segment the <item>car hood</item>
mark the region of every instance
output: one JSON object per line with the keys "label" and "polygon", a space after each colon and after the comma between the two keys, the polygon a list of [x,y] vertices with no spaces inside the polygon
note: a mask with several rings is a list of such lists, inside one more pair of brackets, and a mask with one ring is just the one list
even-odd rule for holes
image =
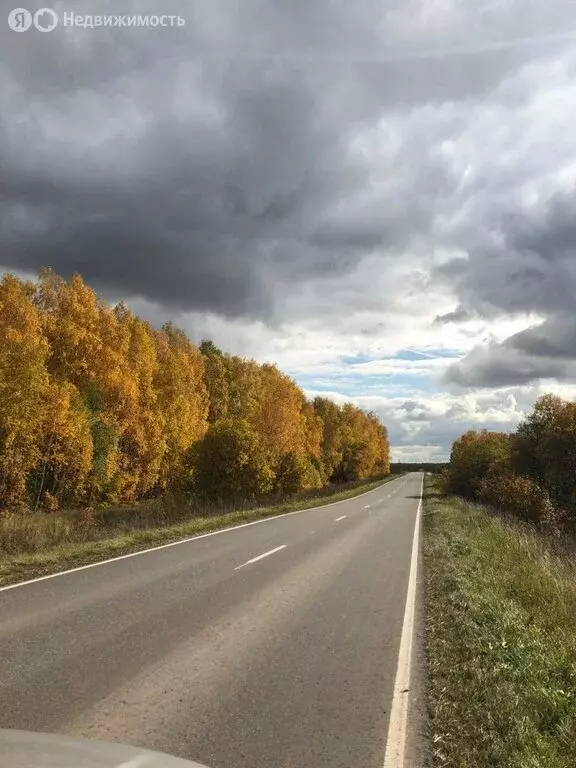
{"label": "car hood", "polygon": [[71,738],[59,735],[13,730],[0,730],[0,761],[2,768],[207,768],[195,762],[122,744]]}

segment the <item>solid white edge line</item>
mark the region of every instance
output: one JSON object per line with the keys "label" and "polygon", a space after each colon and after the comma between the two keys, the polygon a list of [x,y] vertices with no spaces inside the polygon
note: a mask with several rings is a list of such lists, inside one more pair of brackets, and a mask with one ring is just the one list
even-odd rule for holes
{"label": "solid white edge line", "polygon": [[395,480],[384,483],[371,490],[347,499],[318,506],[271,516],[262,519],[224,528],[214,531],[189,537],[165,544],[138,551],[65,570],[13,584],[0,587],[0,592],[11,590],[16,588],[100,566],[150,553],[162,549],[192,542],[197,540],[247,527],[298,514],[322,509],[355,500],[373,492]]}
{"label": "solid white edge line", "polygon": [[338,522],[346,518],[347,516],[348,515],[343,515],[335,519],[335,522]]}
{"label": "solid white edge line", "polygon": [[236,567],[234,570],[238,570],[246,566],[257,562],[273,554],[286,548],[287,545],[281,545],[249,560],[241,565]]}
{"label": "solid white edge line", "polygon": [[404,761],[409,703],[412,649],[413,643],[418,561],[419,557],[419,542],[424,476],[424,472],[422,476],[420,495],[414,530],[410,571],[404,617],[399,651],[397,672],[395,682],[388,731],[384,761],[384,768],[403,768]]}
{"label": "solid white edge line", "polygon": [[141,768],[146,765],[150,764],[150,763],[154,756],[152,755],[140,755],[135,757],[116,766],[116,768]]}

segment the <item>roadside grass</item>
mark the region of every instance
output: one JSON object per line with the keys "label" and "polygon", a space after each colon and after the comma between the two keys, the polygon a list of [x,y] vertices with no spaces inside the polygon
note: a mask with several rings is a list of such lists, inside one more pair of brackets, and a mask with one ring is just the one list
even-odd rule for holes
{"label": "roadside grass", "polygon": [[559,554],[553,542],[525,526],[505,520],[477,506],[442,496],[434,479],[426,477],[424,511],[424,563],[426,590],[429,730],[432,766],[446,768],[570,768],[576,767],[576,565],[567,557]]}
{"label": "roadside grass", "polygon": [[18,514],[0,519],[0,587],[44,575],[204,533],[289,512],[316,507],[354,497],[400,476],[396,474],[369,481],[357,481],[301,494],[262,506],[239,504],[232,508],[206,504],[191,497],[169,497],[139,504],[50,514],[40,513]]}

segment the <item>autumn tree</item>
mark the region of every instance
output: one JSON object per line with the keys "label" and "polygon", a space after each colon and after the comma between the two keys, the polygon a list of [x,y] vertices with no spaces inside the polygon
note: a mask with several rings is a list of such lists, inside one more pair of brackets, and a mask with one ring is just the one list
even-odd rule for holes
{"label": "autumn tree", "polygon": [[40,445],[44,431],[43,414],[48,392],[49,381],[46,364],[50,348],[43,334],[40,315],[32,300],[34,291],[33,285],[6,274],[0,284],[0,509],[8,509],[14,505],[26,505],[28,501],[26,485],[28,476],[40,459]]}
{"label": "autumn tree", "polygon": [[326,481],[330,481],[342,460],[343,448],[343,439],[341,417],[341,411],[337,404],[328,399],[317,396],[313,402],[313,407],[316,414],[321,421],[322,425],[321,459],[323,475]]}
{"label": "autumn tree", "polygon": [[[43,329],[50,351],[47,364],[51,380],[72,384],[84,400],[93,437],[108,435],[106,458],[103,462],[100,451],[92,451],[93,460],[99,467],[92,467],[92,476],[99,475],[98,491],[113,500],[121,500],[125,483],[121,473],[119,441],[133,410],[135,387],[126,363],[129,335],[111,309],[75,274],[69,283],[49,270],[41,272],[35,295],[35,303],[41,312]],[[106,477],[101,476],[106,467]]]}
{"label": "autumn tree", "polygon": [[248,360],[235,356],[226,356],[225,363],[228,372],[229,390],[229,400],[228,417],[247,421],[252,425],[255,419],[260,397],[261,378],[258,364],[252,360]]}
{"label": "autumn tree", "polygon": [[371,439],[368,420],[365,413],[350,403],[346,403],[342,408],[340,418],[340,429],[342,440],[342,457],[334,472],[334,479],[340,482],[344,482],[369,477],[372,473],[373,468],[377,458],[377,447]]}
{"label": "autumn tree", "polygon": [[527,522],[533,523],[542,528],[552,528],[558,523],[558,513],[551,501],[547,491],[529,478],[516,474],[507,468],[491,468],[478,485],[477,496],[479,500],[490,506],[513,515]]}
{"label": "autumn tree", "polygon": [[184,480],[186,456],[191,446],[204,436],[207,428],[208,404],[208,394],[204,381],[204,365],[202,356],[198,348],[193,346],[183,331],[168,323],[155,335],[158,354],[158,370],[155,381],[158,399],[158,407],[164,423],[164,434],[166,442],[166,448],[160,470],[159,485],[165,489]]}
{"label": "autumn tree", "polygon": [[249,500],[257,498],[272,491],[274,480],[274,472],[269,460],[269,454],[263,441],[245,420],[227,419],[211,425],[205,435],[191,450],[191,481],[195,490],[211,499],[229,502],[245,499]]}
{"label": "autumn tree", "polygon": [[56,380],[51,382],[47,392],[43,412],[44,428],[42,438],[39,442],[39,462],[29,477],[28,483],[30,502],[34,509],[42,508],[48,511],[53,511],[62,505],[83,500],[87,489],[87,483],[92,465],[93,447],[89,413],[76,387],[69,382]]}
{"label": "autumn tree", "polygon": [[478,431],[471,430],[465,433],[453,443],[450,460],[447,482],[449,492],[474,499],[478,496],[480,484],[490,471],[504,470],[509,466],[511,447],[511,436],[504,433],[490,432],[486,430]]}
{"label": "autumn tree", "polygon": [[209,339],[195,347],[183,331],[168,323],[160,331],[136,316],[122,303],[111,307],[75,274],[68,282],[49,270],[43,270],[36,284],[7,275],[0,284],[0,508],[20,506],[51,511],[67,504],[98,501],[129,502],[191,483],[206,496],[229,498],[233,495],[254,498],[270,492],[285,494],[316,488],[332,480],[356,479],[389,472],[388,436],[376,417],[350,404],[342,407],[320,397],[310,403],[294,380],[272,365],[225,354]]}
{"label": "autumn tree", "polygon": [[48,369],[50,374],[57,379],[70,381],[80,392],[104,370],[107,362],[102,359],[101,314],[98,299],[92,290],[85,284],[80,276],[74,275],[69,283],[49,270],[44,270],[41,274],[34,298],[36,306],[40,309],[44,336],[49,346]]}
{"label": "autumn tree", "polygon": [[513,440],[512,464],[516,472],[531,479],[547,491],[555,504],[568,511],[576,518],[576,403],[564,401],[555,395],[548,394],[540,398],[536,403],[532,412],[519,427]]}
{"label": "autumn tree", "polygon": [[266,442],[273,458],[278,459],[282,454],[299,448],[299,439],[301,435],[301,413],[303,401],[301,391],[289,377],[281,373],[275,365],[263,364],[259,369],[259,379],[253,412],[249,420],[255,430]]}
{"label": "autumn tree", "polygon": [[223,353],[216,345],[212,340],[203,339],[199,345],[199,349],[202,355],[208,356],[212,355],[222,357]]}
{"label": "autumn tree", "polygon": [[230,405],[230,392],[229,373],[222,352],[210,341],[203,340],[200,346],[204,361],[204,378],[209,400],[208,420],[211,424],[227,417]]}
{"label": "autumn tree", "polygon": [[155,341],[152,330],[146,323],[132,315],[122,304],[115,308],[117,321],[126,328],[128,340],[125,358],[128,375],[131,381],[131,406],[121,430],[119,446],[121,470],[124,475],[124,495],[133,498],[141,498],[150,492],[158,483],[167,446],[165,431],[165,421],[158,405],[158,396],[155,385],[159,370],[159,365]]}
{"label": "autumn tree", "polygon": [[289,495],[304,491],[322,487],[323,483],[322,476],[310,456],[302,450],[293,450],[282,454],[275,466],[274,492],[280,495]]}

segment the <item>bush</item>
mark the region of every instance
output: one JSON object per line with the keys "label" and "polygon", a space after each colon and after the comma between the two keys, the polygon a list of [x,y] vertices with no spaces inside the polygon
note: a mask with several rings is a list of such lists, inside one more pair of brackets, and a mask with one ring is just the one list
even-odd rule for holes
{"label": "bush", "polygon": [[472,431],[467,432],[453,443],[448,474],[448,492],[472,499],[478,499],[484,478],[494,469],[499,469],[508,465],[510,454],[510,436],[503,433],[489,432],[485,430],[480,432]]}
{"label": "bush", "polygon": [[302,491],[322,487],[322,479],[320,473],[307,456],[301,452],[291,451],[282,456],[276,469],[275,492],[281,495],[292,495]]}
{"label": "bush", "polygon": [[206,434],[189,453],[190,474],[194,490],[209,499],[222,501],[251,500],[267,494],[272,491],[275,478],[266,449],[259,437],[244,420],[226,419],[211,425]]}
{"label": "bush", "polygon": [[515,474],[508,470],[495,471],[489,473],[480,484],[479,495],[480,500],[488,505],[509,513],[527,522],[535,524],[542,528],[554,528],[558,525],[559,517],[546,491],[529,479]]}

